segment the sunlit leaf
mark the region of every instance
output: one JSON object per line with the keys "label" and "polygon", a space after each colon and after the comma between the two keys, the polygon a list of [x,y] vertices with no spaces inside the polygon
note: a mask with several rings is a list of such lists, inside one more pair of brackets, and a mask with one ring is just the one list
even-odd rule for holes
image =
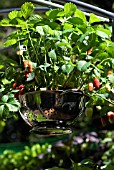
{"label": "sunlit leaf", "polygon": [[11,20],[15,18],[20,16],[20,12],[15,10],[14,10],[8,14],[9,19],[11,19]]}
{"label": "sunlit leaf", "polygon": [[47,15],[49,19],[56,19],[57,18],[57,14],[62,10],[60,9],[54,9],[47,11],[46,14]]}
{"label": "sunlit leaf", "polygon": [[71,16],[76,10],[77,9],[76,5],[70,2],[71,3],[66,3],[64,6],[64,12],[66,16],[67,17]]}
{"label": "sunlit leaf", "polygon": [[9,95],[3,95],[1,99],[5,104],[7,102],[9,97],[7,96]]}
{"label": "sunlit leaf", "polygon": [[38,26],[37,25],[36,30],[40,35],[44,35],[44,31],[42,26]]}
{"label": "sunlit leaf", "polygon": [[79,60],[81,61],[78,61],[77,65],[77,69],[80,71],[84,71],[83,67],[88,63],[84,60]]}
{"label": "sunlit leaf", "polygon": [[75,17],[77,17],[83,20],[84,23],[88,22],[86,21],[86,17],[84,13],[85,12],[81,12],[83,11],[77,9],[75,13]]}
{"label": "sunlit leaf", "polygon": [[4,116],[3,115],[4,107],[4,105],[0,105],[0,117]]}
{"label": "sunlit leaf", "polygon": [[95,14],[91,13],[90,15],[89,22],[91,24],[95,22],[100,22],[101,21]]}
{"label": "sunlit leaf", "polygon": [[27,19],[30,17],[34,10],[34,5],[30,2],[25,2],[21,7],[21,12],[24,18]]}
{"label": "sunlit leaf", "polygon": [[64,64],[62,67],[63,72],[70,74],[69,73],[75,68],[71,65],[69,64]]}
{"label": "sunlit leaf", "polygon": [[5,105],[8,107],[9,111],[15,112],[19,110],[19,107],[17,105],[13,105],[13,104],[6,103]]}
{"label": "sunlit leaf", "polygon": [[13,45],[17,43],[17,40],[15,39],[8,39],[4,44],[5,48],[6,47]]}
{"label": "sunlit leaf", "polygon": [[48,54],[50,58],[54,61],[58,60],[57,59],[57,57],[55,51],[55,50],[51,50]]}

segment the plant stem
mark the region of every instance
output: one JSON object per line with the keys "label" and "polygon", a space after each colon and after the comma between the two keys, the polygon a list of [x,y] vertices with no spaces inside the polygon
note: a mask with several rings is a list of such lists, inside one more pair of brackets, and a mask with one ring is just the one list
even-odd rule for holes
{"label": "plant stem", "polygon": [[30,38],[31,45],[33,49],[33,51],[36,56],[38,60],[38,64],[39,63],[41,62],[39,60],[35,49],[33,43],[30,33],[30,30],[29,32],[27,21],[26,23],[26,28],[28,32],[29,40]]}
{"label": "plant stem", "polygon": [[76,70],[75,71],[75,67],[70,74],[69,75],[69,76],[63,85],[63,88],[65,88],[67,83],[70,79]]}

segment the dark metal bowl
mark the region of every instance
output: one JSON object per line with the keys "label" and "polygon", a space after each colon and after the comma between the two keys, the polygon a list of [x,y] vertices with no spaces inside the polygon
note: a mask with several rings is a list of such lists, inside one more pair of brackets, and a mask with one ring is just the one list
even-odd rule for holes
{"label": "dark metal bowl", "polygon": [[79,115],[83,113],[85,105],[85,97],[82,91],[80,91],[75,89],[72,89],[68,90],[57,90],[59,91],[53,90],[39,91],[29,92],[25,94],[20,96],[21,107],[20,112],[21,115],[25,122],[29,125],[33,127],[32,130],[33,131],[38,134],[51,135],[64,134],[71,133],[72,131],[72,123],[76,120]]}

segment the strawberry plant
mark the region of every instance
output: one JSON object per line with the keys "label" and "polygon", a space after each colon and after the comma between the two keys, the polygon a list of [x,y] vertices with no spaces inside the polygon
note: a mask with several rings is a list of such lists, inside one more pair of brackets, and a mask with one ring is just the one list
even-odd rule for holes
{"label": "strawberry plant", "polygon": [[16,92],[12,90],[12,91],[6,93],[6,91],[4,94],[5,89],[3,88],[1,88],[0,91],[1,95],[0,102],[0,120],[1,118],[4,119],[8,117],[10,117],[14,115],[14,113],[18,111],[20,107],[20,104],[18,100],[17,101],[15,97],[14,96],[14,92]]}
{"label": "strawberry plant", "polygon": [[[10,65],[6,71],[5,69],[6,78],[11,81],[11,86],[8,88],[12,88],[12,84],[17,81],[18,85],[23,84],[24,86],[24,92],[38,90],[41,88],[52,89],[56,90],[61,89],[78,89],[84,92],[85,95],[89,97],[89,99],[86,104],[86,107],[91,108],[100,106],[101,108],[99,111],[101,116],[105,116],[110,111],[114,111],[114,102],[113,98],[114,88],[114,71],[113,73],[114,65],[114,44],[111,40],[111,26],[102,21],[95,15],[91,13],[89,18],[86,17],[84,13],[80,10],[72,3],[67,3],[64,5],[64,9],[52,9],[48,11],[43,16],[34,13],[34,5],[29,2],[24,3],[19,11],[14,10],[8,14],[8,18],[1,20],[0,26],[6,26],[15,27],[15,31],[10,34],[4,44],[5,47],[11,46],[15,49],[19,49],[17,52],[18,64]],[[8,73],[12,72],[12,74]]]}

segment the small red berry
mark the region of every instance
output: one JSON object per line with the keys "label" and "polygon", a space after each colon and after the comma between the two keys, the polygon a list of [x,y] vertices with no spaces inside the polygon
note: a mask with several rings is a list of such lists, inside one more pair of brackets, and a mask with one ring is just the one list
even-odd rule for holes
{"label": "small red berry", "polygon": [[30,61],[28,61],[28,67],[31,68],[32,68],[32,62]]}
{"label": "small red berry", "polygon": [[25,71],[24,74],[27,79],[29,76],[29,72],[27,71]]}
{"label": "small red berry", "polygon": [[24,93],[24,89],[20,89],[19,94],[23,95]]}
{"label": "small red berry", "polygon": [[23,89],[24,87],[24,85],[22,84],[18,86],[18,89]]}
{"label": "small red berry", "polygon": [[112,123],[114,123],[114,112],[110,111],[107,113],[107,114],[109,122]]}
{"label": "small red berry", "polygon": [[24,68],[28,66],[28,60],[24,60],[24,63],[23,61]]}
{"label": "small red berry", "polygon": [[31,67],[28,71],[29,73],[33,72],[33,69]]}
{"label": "small red berry", "polygon": [[17,83],[15,81],[12,86],[12,89],[16,89]]}
{"label": "small red berry", "polygon": [[94,86],[97,88],[101,87],[100,86],[100,82],[98,78],[96,76],[93,81]]}
{"label": "small red berry", "polygon": [[19,99],[19,92],[16,92],[14,95],[15,98],[18,99]]}

